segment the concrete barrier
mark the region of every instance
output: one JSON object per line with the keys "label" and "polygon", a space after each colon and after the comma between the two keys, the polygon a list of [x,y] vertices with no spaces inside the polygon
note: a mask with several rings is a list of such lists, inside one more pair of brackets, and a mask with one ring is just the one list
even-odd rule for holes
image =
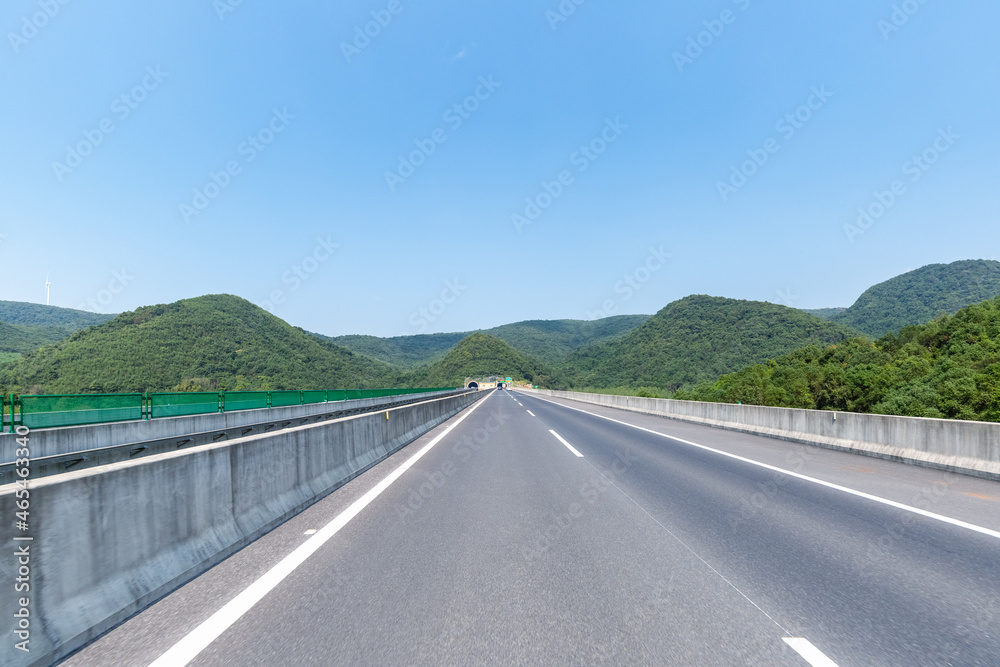
{"label": "concrete barrier", "polygon": [[[269,421],[280,421],[340,411],[371,407],[402,399],[424,399],[468,391],[467,389],[414,395],[360,399],[272,408],[246,410],[186,416],[32,430],[32,456],[36,458],[62,455],[80,451],[174,437],[248,425]],[[0,465],[14,461],[15,433],[0,434]]]}
{"label": "concrete barrier", "polygon": [[534,393],[649,414],[726,429],[755,434],[992,479],[1000,480],[1000,423],[894,416],[714,403],[546,390],[526,390]]}
{"label": "concrete barrier", "polygon": [[[37,480],[30,485],[30,530],[31,542],[12,542],[7,537],[0,564],[1,665],[18,666],[51,664],[246,545],[485,395],[472,391],[388,410],[302,426]],[[0,486],[0,514],[4,524],[13,527],[17,485]],[[29,653],[16,649],[17,614],[22,607],[28,609]],[[18,562],[14,549],[28,547],[27,564]],[[15,593],[17,576],[25,580],[31,588]],[[19,603],[21,595],[30,601],[26,606]],[[35,433],[28,434],[31,448]]]}

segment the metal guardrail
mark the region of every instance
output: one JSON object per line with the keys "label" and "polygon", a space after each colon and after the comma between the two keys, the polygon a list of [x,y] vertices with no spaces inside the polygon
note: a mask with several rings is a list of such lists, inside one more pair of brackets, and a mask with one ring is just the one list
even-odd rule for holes
{"label": "metal guardrail", "polygon": [[[431,399],[421,395],[409,397],[368,406],[337,410],[311,415],[259,422],[240,426],[161,438],[31,459],[31,478],[45,477],[160,454],[252,435],[275,432],[284,429],[357,415],[383,411]],[[0,486],[16,481],[15,472],[15,462],[0,464]],[[335,406],[336,401],[328,403]]]}
{"label": "metal guardrail", "polygon": [[111,394],[19,395],[3,396],[0,412],[0,433],[8,428],[11,433],[20,425],[33,429],[84,425],[159,418],[334,402],[355,399],[384,397],[449,390],[454,388],[335,390],[201,392],[154,392]]}

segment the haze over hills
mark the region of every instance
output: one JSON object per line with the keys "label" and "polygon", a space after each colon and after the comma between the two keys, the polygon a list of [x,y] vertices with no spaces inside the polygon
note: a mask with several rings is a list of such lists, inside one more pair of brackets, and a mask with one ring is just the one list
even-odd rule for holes
{"label": "haze over hills", "polygon": [[369,360],[290,325],[244,299],[229,295],[210,295],[163,305],[150,306],[124,313],[103,324],[76,332],[68,339],[30,354],[0,369],[0,386],[6,391],[34,393],[117,392],[178,389],[318,389],[393,386],[399,381],[398,371],[384,364]]}
{"label": "haze over hills", "polygon": [[105,322],[113,316],[37,304],[20,302],[0,301],[0,362],[16,359],[25,353],[66,338],[77,330]]}
{"label": "haze over hills", "polygon": [[[648,319],[649,315],[621,315],[591,321],[575,320],[535,320],[518,322],[479,331],[506,342],[524,354],[533,356],[547,364],[556,364],[573,351],[586,345],[603,341],[622,335],[640,325]],[[412,369],[441,359],[461,340],[473,332],[458,332],[382,338],[359,335],[332,337],[327,339],[360,354],[406,369]]]}
{"label": "haze over hills", "polygon": [[642,325],[618,340],[586,347],[570,355],[566,360],[565,369],[569,382],[574,386],[600,388],[638,386],[660,387],[673,390],[724,374],[810,344],[826,345],[842,341],[858,333],[847,328],[792,308],[764,302],[744,301],[696,294],[671,303]]}
{"label": "haze over hills", "polygon": [[0,301],[0,321],[18,325],[61,328],[70,332],[100,324],[113,319],[116,315],[95,313],[72,309],[24,302]]}

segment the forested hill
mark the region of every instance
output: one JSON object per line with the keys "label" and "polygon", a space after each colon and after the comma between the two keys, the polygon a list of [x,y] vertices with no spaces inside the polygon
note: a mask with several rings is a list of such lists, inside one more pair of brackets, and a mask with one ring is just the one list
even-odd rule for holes
{"label": "forested hill", "polygon": [[358,387],[394,386],[399,380],[397,372],[386,365],[359,356],[290,325],[248,301],[231,295],[210,295],[169,304],[145,307],[120,315],[104,324],[77,332],[68,339],[30,354],[0,369],[0,388],[7,392],[30,393],[119,392],[173,389],[320,389]]}
{"label": "forested hill", "polygon": [[[498,326],[481,332],[504,341],[522,353],[532,356],[550,365],[557,364],[570,353],[588,344],[609,340],[618,337],[639,326],[648,319],[649,315],[620,315],[591,321],[575,320],[532,320]],[[324,338],[353,351],[405,369],[411,369],[440,360],[461,340],[474,332],[457,332],[380,338],[372,336],[352,335]]]}
{"label": "forested hill", "polygon": [[904,326],[923,324],[942,314],[952,314],[969,305],[982,302],[1000,295],[1000,262],[989,260],[964,260],[948,264],[932,264],[898,276],[870,288],[864,292],[849,309],[832,317],[832,321],[854,328],[875,338],[891,333],[896,333]]}
{"label": "forested hill", "polygon": [[676,397],[681,399],[816,409],[826,409],[899,415],[1000,421],[1000,298],[995,298],[924,325],[903,328],[898,336],[890,334],[875,342],[864,339],[852,339],[830,347],[811,346],[699,385],[694,390],[678,392]]}
{"label": "forested hill", "polygon": [[544,363],[523,354],[502,340],[483,333],[473,333],[461,340],[444,358],[412,376],[411,384],[426,386],[461,386],[466,377],[477,377],[493,375],[510,376],[514,381],[523,380],[547,386],[559,386],[559,382],[552,371]]}
{"label": "forested hill", "polygon": [[571,384],[578,388],[659,387],[671,390],[691,385],[794,350],[809,344],[825,345],[839,342],[858,333],[793,308],[768,303],[695,295],[671,303],[639,327],[615,341],[583,348],[568,357],[564,369]]}
{"label": "forested hill", "polygon": [[38,327],[56,327],[64,329],[67,333],[103,323],[115,317],[114,315],[95,313],[71,309],[24,302],[0,301],[0,322],[6,322],[11,324]]}

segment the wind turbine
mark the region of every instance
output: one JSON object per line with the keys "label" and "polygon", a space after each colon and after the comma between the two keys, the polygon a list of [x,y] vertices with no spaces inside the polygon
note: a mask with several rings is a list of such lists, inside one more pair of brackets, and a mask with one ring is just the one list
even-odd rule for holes
{"label": "wind turbine", "polygon": [[50,305],[50,291],[51,283],[49,280],[48,274],[45,282],[46,292],[46,306]]}

